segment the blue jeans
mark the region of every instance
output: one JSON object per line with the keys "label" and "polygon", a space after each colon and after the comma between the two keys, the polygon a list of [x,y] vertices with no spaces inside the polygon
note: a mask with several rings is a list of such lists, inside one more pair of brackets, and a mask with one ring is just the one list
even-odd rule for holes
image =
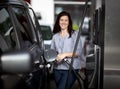
{"label": "blue jeans", "polygon": [[65,89],[66,83],[67,80],[67,88],[70,89],[71,89],[71,88],[74,83],[76,79],[76,77],[73,72],[71,73],[70,74],[68,81],[69,80],[68,82],[67,79],[69,70],[60,70],[54,69],[54,76],[57,88],[58,89]]}

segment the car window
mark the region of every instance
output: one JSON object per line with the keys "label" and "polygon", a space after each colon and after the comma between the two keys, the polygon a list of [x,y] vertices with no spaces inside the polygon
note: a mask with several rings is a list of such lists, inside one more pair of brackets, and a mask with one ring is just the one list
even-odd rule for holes
{"label": "car window", "polygon": [[32,10],[33,9],[29,9],[30,16],[32,20],[34,26],[36,29],[35,19],[34,14]]}
{"label": "car window", "polygon": [[36,29],[37,33],[39,32],[39,34],[38,34],[41,41],[42,37],[41,30],[39,26],[38,20],[35,16],[35,14],[32,8],[29,8],[29,13],[33,24],[35,29]]}
{"label": "car window", "polygon": [[30,21],[27,20],[30,20],[26,17],[28,17],[24,9],[25,8],[18,7],[14,7],[12,8],[15,13],[16,16],[19,24],[21,28],[22,29],[18,29],[21,30],[19,32],[21,39],[20,38],[21,44],[22,45],[20,45],[22,49],[28,49],[33,43],[34,45],[33,38],[34,40],[33,35],[33,31],[30,26],[30,22],[29,24]]}
{"label": "car window", "polygon": [[17,35],[13,34],[14,31],[11,19],[7,9],[5,8],[0,8],[0,19],[1,17],[0,22],[0,39],[1,43],[0,41],[0,47],[2,51],[5,51],[9,49],[16,49],[18,47],[16,37],[15,36]]}
{"label": "car window", "polygon": [[27,16],[24,9],[19,7],[14,7],[12,8],[15,13],[16,16],[19,23],[21,27],[20,31],[22,35],[23,39],[24,40],[28,40],[32,42],[31,37],[32,39],[32,33],[31,35],[32,29],[31,31],[29,20],[28,22]]}
{"label": "car window", "polygon": [[52,38],[52,32],[50,26],[40,25],[41,31],[43,38],[43,40],[51,40]]}
{"label": "car window", "polygon": [[38,39],[39,47],[40,45],[41,50],[44,50],[44,45],[42,35],[44,34],[41,33],[40,24],[38,23],[38,19],[36,17],[34,12],[32,8],[29,8],[29,12],[32,22],[33,26],[34,24],[34,28],[36,31],[36,35]]}

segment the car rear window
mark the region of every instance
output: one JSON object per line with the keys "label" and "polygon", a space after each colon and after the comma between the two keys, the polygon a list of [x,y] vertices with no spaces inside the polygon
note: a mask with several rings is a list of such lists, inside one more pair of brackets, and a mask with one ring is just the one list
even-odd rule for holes
{"label": "car rear window", "polygon": [[43,38],[43,40],[51,40],[52,38],[52,32],[50,26],[48,26],[40,25],[41,31]]}

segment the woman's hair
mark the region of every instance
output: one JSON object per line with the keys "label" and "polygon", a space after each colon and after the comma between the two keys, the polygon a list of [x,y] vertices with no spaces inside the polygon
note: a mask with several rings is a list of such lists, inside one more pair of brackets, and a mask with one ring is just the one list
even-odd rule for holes
{"label": "woman's hair", "polygon": [[69,23],[68,28],[69,37],[71,37],[71,33],[72,34],[74,30],[72,28],[72,21],[71,17],[69,13],[65,11],[62,11],[62,12],[58,14],[55,24],[53,30],[54,35],[55,34],[61,31],[60,24],[59,26],[59,21],[62,16],[68,16]]}

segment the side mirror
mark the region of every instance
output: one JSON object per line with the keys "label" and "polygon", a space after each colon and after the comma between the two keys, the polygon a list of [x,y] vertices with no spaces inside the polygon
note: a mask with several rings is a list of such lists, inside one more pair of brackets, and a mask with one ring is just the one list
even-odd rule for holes
{"label": "side mirror", "polygon": [[55,59],[57,56],[57,52],[56,51],[52,49],[47,49],[49,50],[45,50],[44,55],[45,59],[47,62],[51,62],[55,61]]}
{"label": "side mirror", "polygon": [[1,56],[1,68],[3,72],[7,73],[11,73],[15,74],[20,73],[30,72],[32,67],[32,60],[31,55],[27,52],[9,52],[7,53],[6,53],[2,55]]}

